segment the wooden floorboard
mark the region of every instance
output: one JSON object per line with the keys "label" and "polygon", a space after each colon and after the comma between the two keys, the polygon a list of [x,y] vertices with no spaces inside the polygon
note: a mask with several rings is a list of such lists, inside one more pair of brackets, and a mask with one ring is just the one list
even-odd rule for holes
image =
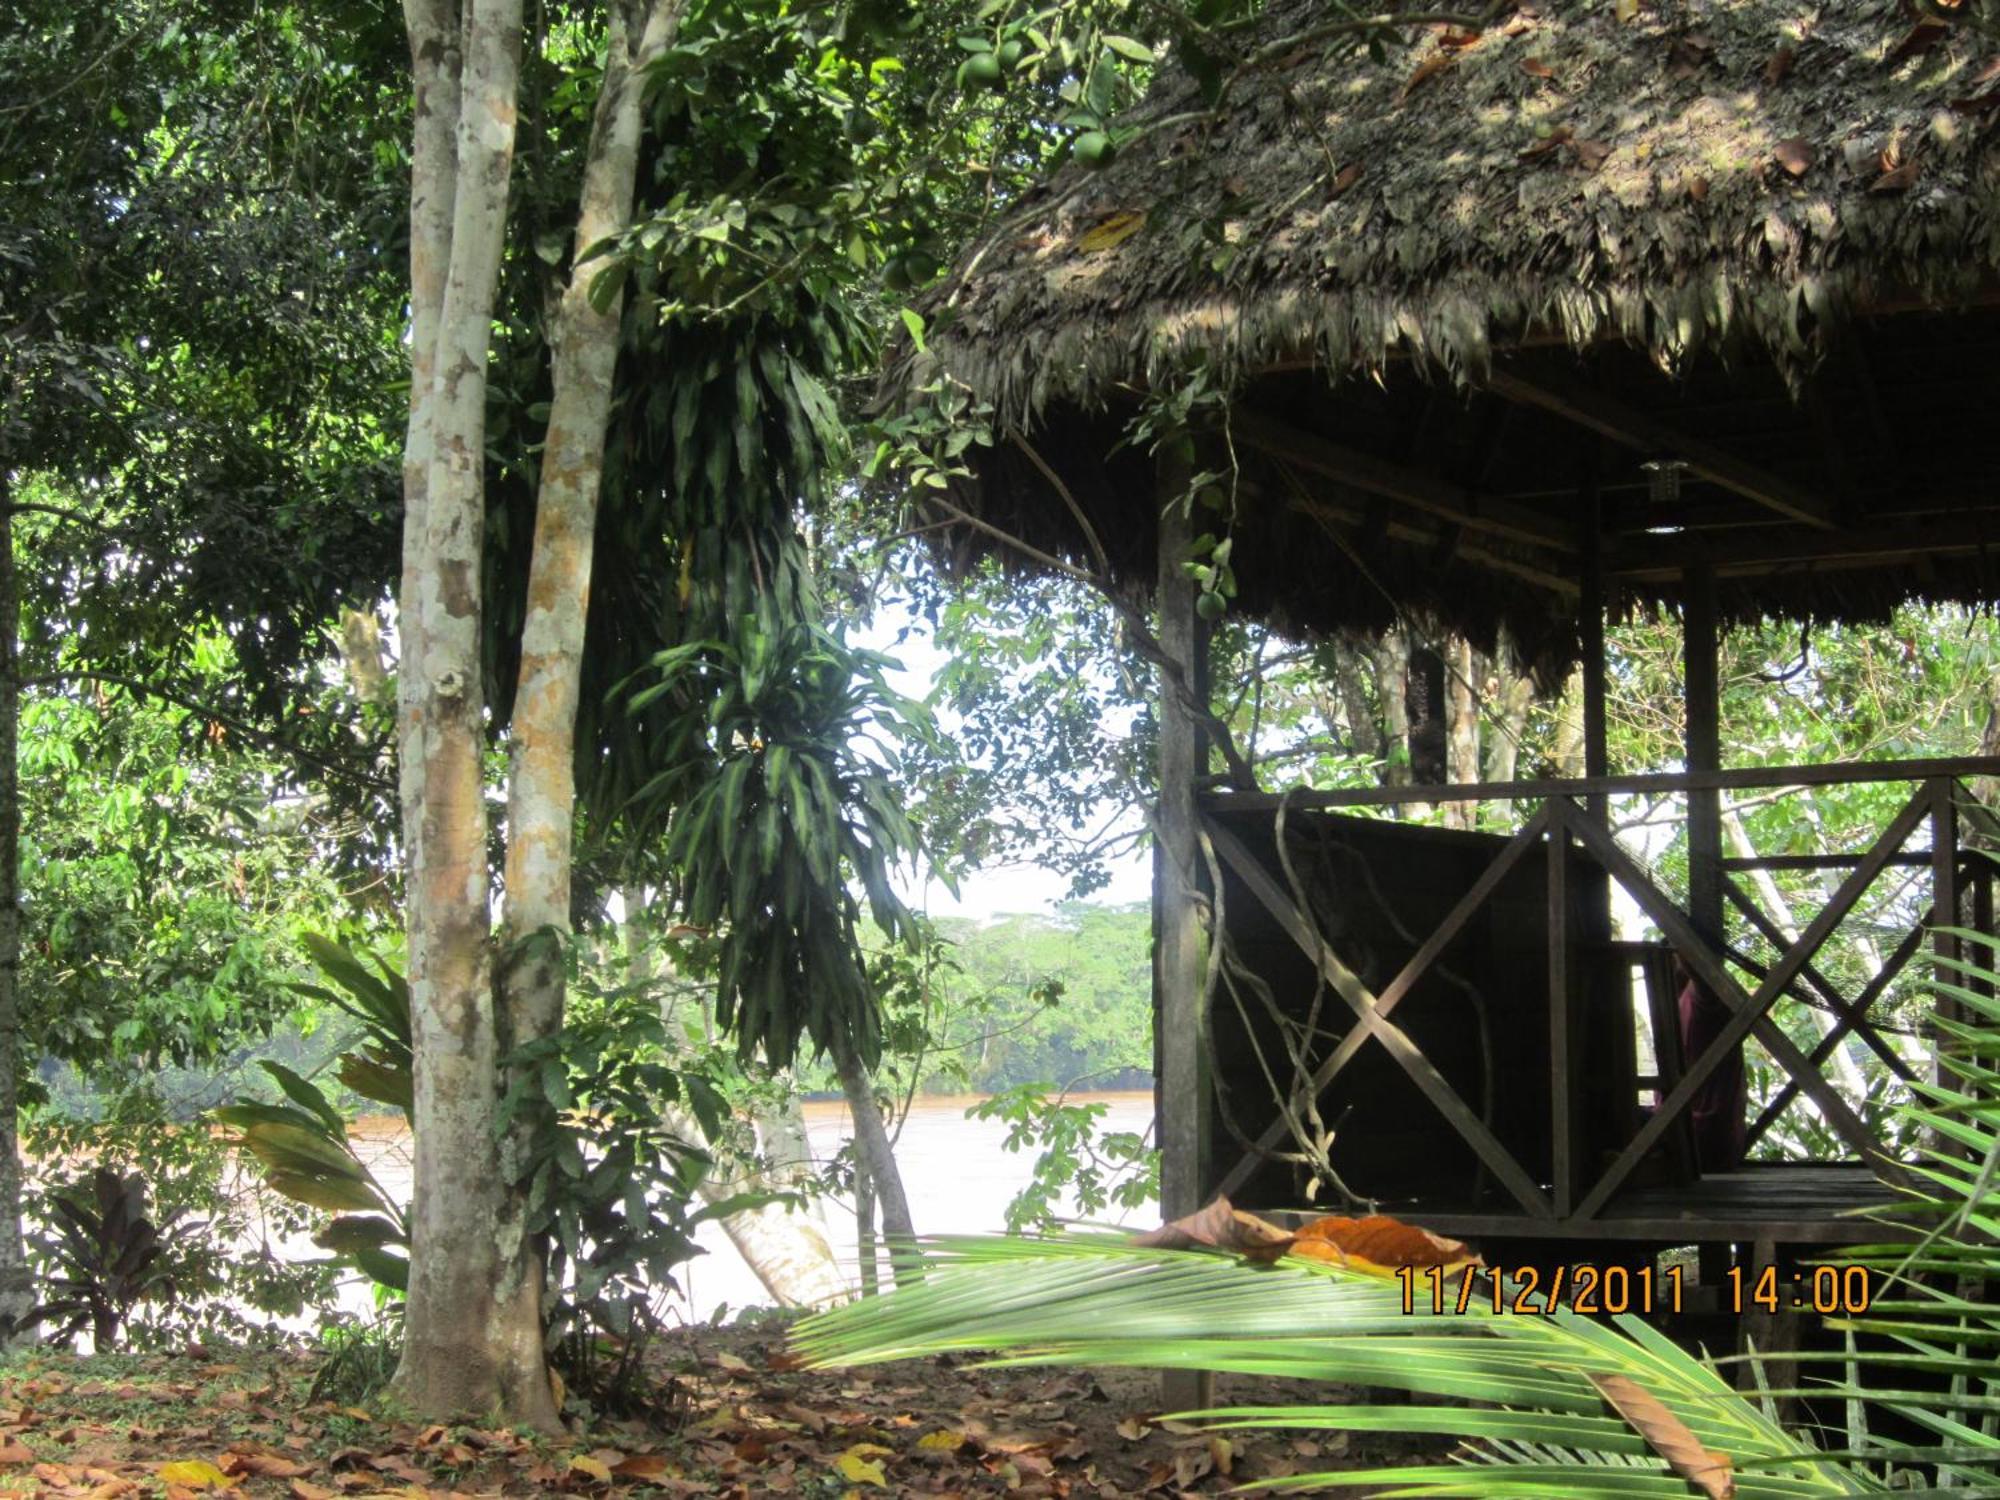
{"label": "wooden floorboard", "polygon": [[[1674,1244],[1770,1241],[1799,1244],[1854,1244],[1906,1237],[1874,1220],[1856,1216],[1858,1211],[1887,1208],[1897,1196],[1860,1162],[1755,1165],[1681,1185],[1652,1185],[1621,1190],[1594,1219],[1533,1219],[1521,1213],[1438,1203],[1382,1204],[1380,1210],[1451,1236],[1479,1239],[1569,1239]],[[1327,1210],[1262,1210],[1267,1217],[1290,1222],[1318,1217]]]}

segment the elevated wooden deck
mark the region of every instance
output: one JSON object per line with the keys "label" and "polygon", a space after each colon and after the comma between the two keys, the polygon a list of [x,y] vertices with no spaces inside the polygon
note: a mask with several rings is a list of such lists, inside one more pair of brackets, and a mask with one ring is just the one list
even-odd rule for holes
{"label": "elevated wooden deck", "polygon": [[[1753,1163],[1731,1172],[1707,1175],[1692,1183],[1624,1188],[1595,1215],[1554,1221],[1522,1214],[1424,1204],[1382,1204],[1381,1209],[1443,1234],[1479,1242],[1510,1239],[1567,1239],[1659,1245],[1753,1243],[1832,1245],[1870,1243],[1909,1237],[1906,1233],[1860,1215],[1890,1206],[1898,1196],[1863,1163]],[[1293,1222],[1320,1217],[1327,1209],[1264,1214]]]}

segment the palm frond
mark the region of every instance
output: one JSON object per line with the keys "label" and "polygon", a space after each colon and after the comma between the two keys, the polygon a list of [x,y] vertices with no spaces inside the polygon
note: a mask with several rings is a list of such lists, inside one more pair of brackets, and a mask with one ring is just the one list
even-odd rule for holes
{"label": "palm frond", "polygon": [[1757,1465],[1736,1482],[1743,1499],[1864,1493],[1877,1488],[1851,1470],[1826,1462],[1674,1344],[1636,1318],[1605,1326],[1560,1310],[1548,1316],[1494,1314],[1475,1297],[1466,1314],[1434,1313],[1421,1300],[1408,1312],[1397,1281],[1309,1261],[1254,1265],[1223,1254],[1140,1248],[1123,1239],[1069,1234],[1055,1239],[945,1239],[927,1242],[929,1268],[924,1278],[885,1297],[819,1314],[798,1327],[795,1346],[814,1365],[865,1363],[951,1351],[993,1351],[996,1363],[1189,1368],[1386,1388],[1482,1406],[1318,1405],[1279,1409],[1220,1409],[1191,1415],[1222,1427],[1311,1427],[1325,1430],[1430,1432],[1484,1445],[1487,1458],[1513,1456],[1499,1469],[1450,1464],[1295,1477],[1284,1486],[1390,1484],[1411,1495],[1568,1495],[1587,1493],[1686,1496],[1689,1488],[1624,1420],[1609,1413],[1590,1376],[1623,1375],[1660,1400],[1708,1450]]}

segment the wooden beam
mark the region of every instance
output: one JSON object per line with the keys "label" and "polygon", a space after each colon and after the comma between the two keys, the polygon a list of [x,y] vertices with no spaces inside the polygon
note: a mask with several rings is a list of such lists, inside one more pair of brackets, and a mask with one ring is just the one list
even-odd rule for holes
{"label": "wooden beam", "polygon": [[1239,408],[1232,414],[1230,432],[1238,442],[1364,492],[1398,500],[1472,529],[1538,545],[1566,554],[1574,549],[1574,539],[1559,525],[1530,510],[1483,496],[1447,479],[1354,450],[1272,418]]}
{"label": "wooden beam", "polygon": [[[1440,546],[1453,523],[1425,521],[1422,525],[1391,517],[1390,502],[1379,497],[1364,509],[1347,506],[1318,494],[1303,493],[1293,496],[1289,507],[1332,530],[1342,525],[1356,528],[1359,534],[1353,541],[1365,543],[1369,537],[1386,537],[1433,548]],[[1516,576],[1567,601],[1579,592],[1576,580],[1557,570],[1561,565],[1552,560],[1541,565],[1531,556],[1516,557],[1461,539],[1456,551],[1466,562]]]}
{"label": "wooden beam", "polygon": [[[1582,509],[1580,526],[1583,555],[1582,580],[1578,610],[1583,700],[1582,707],[1585,775],[1597,778],[1608,774],[1608,703],[1602,520],[1603,510],[1597,445],[1593,444],[1587,456],[1580,497]],[[1601,795],[1589,799],[1588,811],[1602,823],[1609,819],[1609,800]]]}
{"label": "wooden beam", "polygon": [[[1199,879],[1200,860],[1195,785],[1205,770],[1201,721],[1162,673],[1159,685],[1159,797],[1154,828],[1156,1093],[1161,1164],[1161,1209],[1168,1221],[1196,1212],[1205,1197],[1208,1099],[1203,936]],[[1160,649],[1195,685],[1201,681],[1198,658],[1203,644],[1195,604],[1195,586],[1182,567],[1189,557],[1190,530],[1185,505],[1187,465],[1164,456],[1159,467],[1156,603]],[[1163,1371],[1163,1399],[1172,1407],[1206,1403],[1212,1398],[1212,1376],[1202,1371]]]}
{"label": "wooden beam", "polygon": [[1547,908],[1546,932],[1552,1194],[1556,1218],[1569,1218],[1574,1208],[1575,1175],[1572,1160],[1575,1143],[1574,1089],[1576,1069],[1571,1047],[1574,1025],[1569,963],[1570,951],[1568,882],[1570,839],[1563,816],[1568,804],[1553,805],[1547,847],[1546,882]]}
{"label": "wooden beam", "polygon": [[[1705,773],[1721,770],[1719,707],[1719,636],[1712,571],[1703,562],[1689,569],[1683,580],[1683,657],[1685,712],[1685,763],[1690,772]],[[1725,935],[1721,863],[1723,845],[1719,789],[1704,787],[1688,791],[1687,837],[1689,911],[1695,925],[1713,945],[1720,946]]]}
{"label": "wooden beam", "polygon": [[[1488,900],[1514,866],[1542,837],[1549,815],[1539,810],[1509,841],[1375,1000],[1376,1015],[1387,1017],[1439,959],[1474,913]],[[1287,1127],[1281,1115],[1265,1130],[1256,1143],[1218,1184],[1217,1195],[1229,1196],[1253,1175],[1264,1155],[1283,1139]],[[1363,1026],[1351,1028],[1330,1056],[1318,1066],[1308,1086],[1316,1098],[1361,1049],[1372,1033]],[[1218,850],[1235,839],[1211,821],[1206,826]]]}
{"label": "wooden beam", "polygon": [[[1927,556],[1932,558],[2000,552],[2000,513],[1953,520],[1913,519],[1904,525],[1827,533],[1778,532],[1774,535],[1732,540],[1714,568],[1718,578],[1753,577],[1791,569],[1812,570],[1883,566]],[[1672,582],[1702,549],[1683,534],[1630,537],[1609,556],[1610,576],[1630,582]]]}
{"label": "wooden beam", "polygon": [[1309,920],[1297,910],[1286,891],[1226,827],[1211,822],[1210,837],[1217,854],[1301,950],[1313,960],[1329,986],[1355,1014],[1357,1029],[1374,1036],[1527,1212],[1547,1217],[1551,1206],[1539,1186],[1410,1037],[1382,1014],[1377,997],[1333,954]]}
{"label": "wooden beam", "polygon": [[1757,503],[1786,518],[1820,528],[1832,528],[1837,521],[1824,502],[1799,487],[1711,443],[1676,430],[1670,424],[1579,383],[1544,375],[1529,376],[1516,368],[1494,368],[1483,383],[1490,390],[1509,399],[1541,408],[1641,453],[1683,461],[1696,474]]}

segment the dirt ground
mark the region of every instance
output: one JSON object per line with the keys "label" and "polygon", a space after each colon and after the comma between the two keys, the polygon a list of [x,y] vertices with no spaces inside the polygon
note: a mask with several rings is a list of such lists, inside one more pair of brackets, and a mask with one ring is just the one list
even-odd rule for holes
{"label": "dirt ground", "polygon": [[[308,1400],[314,1364],[301,1355],[209,1352],[82,1358],[33,1350],[0,1364],[0,1494],[212,1500],[221,1495],[298,1500],[427,1500],[528,1495],[753,1497],[773,1495],[869,1500],[887,1496],[1158,1497],[1217,1494],[1247,1482],[1409,1456],[1407,1440],[1385,1448],[1316,1433],[1213,1437],[1184,1424],[1160,1421],[1157,1379],[1135,1371],[982,1370],[966,1359],[935,1359],[824,1373],[791,1368],[781,1331],[690,1329],[666,1337],[656,1351],[670,1399],[657,1419],[600,1422],[552,1440],[475,1426],[437,1426],[402,1420],[386,1398],[352,1406]],[[1217,1399],[1227,1404],[1302,1400],[1308,1393],[1288,1383],[1225,1378]]]}

